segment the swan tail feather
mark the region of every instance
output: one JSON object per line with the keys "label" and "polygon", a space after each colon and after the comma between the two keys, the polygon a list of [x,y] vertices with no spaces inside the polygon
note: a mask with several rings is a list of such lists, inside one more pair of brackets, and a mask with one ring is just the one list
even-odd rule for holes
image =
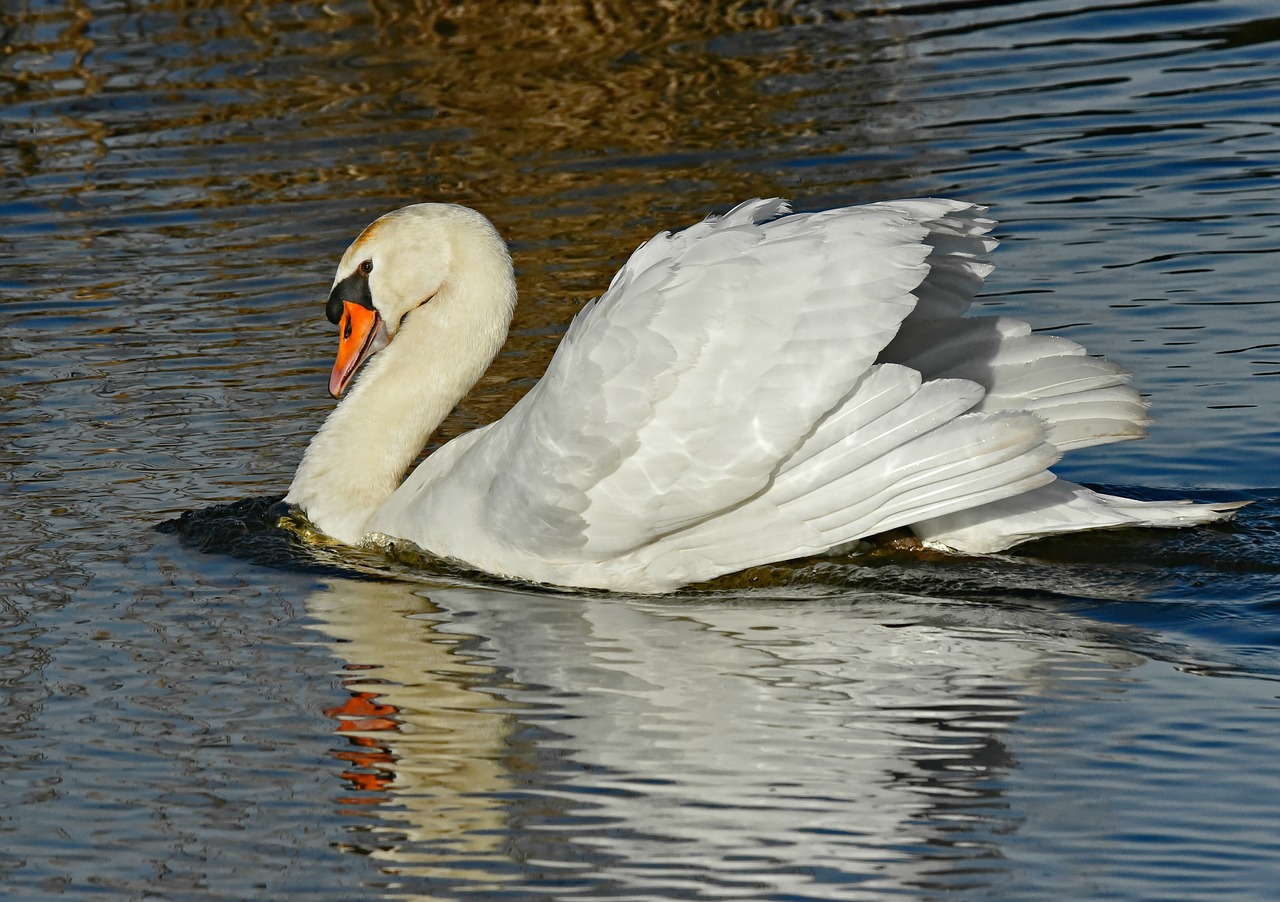
{"label": "swan tail feather", "polygon": [[993,553],[1036,539],[1078,531],[1127,527],[1183,527],[1231,519],[1246,502],[1143,501],[1100,493],[1074,483],[1059,479],[1020,495],[953,513],[919,520],[910,524],[916,535],[930,547],[965,553]]}

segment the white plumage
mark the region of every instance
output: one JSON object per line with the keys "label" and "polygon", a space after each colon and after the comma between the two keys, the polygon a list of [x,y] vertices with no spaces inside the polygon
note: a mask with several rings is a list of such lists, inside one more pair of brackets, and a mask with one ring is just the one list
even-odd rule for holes
{"label": "white plumage", "polygon": [[338,395],[367,358],[366,372],[312,440],[285,500],[302,508],[318,528],[344,542],[403,540],[495,573],[538,582],[645,592],[663,591],[751,566],[830,550],[884,530],[907,526],[932,547],[969,552],[992,552],[1029,539],[1062,532],[1128,525],[1185,525],[1228,517],[1236,505],[1134,502],[1057,481],[1048,468],[1068,449],[1144,436],[1145,406],[1123,370],[1064,338],[1037,334],[1016,318],[963,316],[991,267],[985,256],[996,246],[982,208],[949,200],[917,199],[790,216],[782,200],[753,200],[676,234],[661,233],[636,250],[604,294],[576,316],[542,379],[501,420],[449,442],[400,481],[438,424],[489,365],[505,337],[516,295],[506,247],[484,216],[462,207],[422,203],[376,220],[349,248],[337,269],[329,312],[345,333],[331,385]]}

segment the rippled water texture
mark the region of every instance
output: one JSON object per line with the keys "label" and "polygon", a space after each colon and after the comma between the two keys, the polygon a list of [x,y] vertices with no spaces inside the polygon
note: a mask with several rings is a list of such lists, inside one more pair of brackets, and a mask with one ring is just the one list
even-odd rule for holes
{"label": "rippled water texture", "polygon": [[[11,898],[296,899],[1272,899],[1280,870],[1280,478],[1280,293],[1280,25],[1273,2],[691,3],[638,11],[623,3],[288,4],[18,1],[0,11],[0,536],[0,885]],[[1170,534],[1148,531],[1071,538],[985,561],[829,558],[770,568],[661,600],[528,591],[413,561],[301,548],[267,512],[330,404],[324,384],[336,341],[321,308],[338,254],[367,221],[402,202],[442,199],[480,207],[510,239],[523,293],[512,337],[496,365],[446,425],[442,439],[499,417],[538,376],[567,323],[640,240],[748,196],[788,195],[803,209],[925,193],[990,203],[1004,244],[981,304],[1070,336],[1131,368],[1157,419],[1149,441],[1073,454],[1060,471],[1080,480],[1257,500],[1236,525]],[[190,509],[185,538],[153,527]]]}

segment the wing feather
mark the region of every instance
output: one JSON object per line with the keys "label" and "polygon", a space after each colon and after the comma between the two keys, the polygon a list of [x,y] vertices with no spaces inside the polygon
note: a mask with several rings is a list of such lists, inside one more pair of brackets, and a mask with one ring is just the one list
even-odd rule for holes
{"label": "wing feather", "polygon": [[1089,356],[1078,343],[1059,336],[1036,333],[1022,320],[1002,316],[949,319],[907,320],[880,358],[917,369],[927,378],[958,378],[972,380],[983,387],[985,395],[977,411],[1025,410],[1037,413],[1049,425],[1049,440],[1062,450],[1145,437],[1147,421],[1145,401],[1129,383],[1130,373],[1111,361]]}
{"label": "wing feather", "polygon": [[876,366],[824,424],[820,425],[767,489],[739,507],[674,534],[646,550],[646,571],[679,584],[778,560],[780,548],[793,557],[824,552],[856,538],[934,516],[1002,499],[1053,480],[1046,468],[1059,458],[1057,449],[1045,442],[1043,422],[1026,413],[962,414],[982,396],[980,387],[956,379],[921,383],[918,374],[901,366]]}
{"label": "wing feather", "polygon": [[[991,245],[980,236],[990,226],[970,204],[926,199],[770,219],[787,209],[780,201],[752,201],[674,235],[662,232],[639,248],[598,300],[578,314],[541,381],[471,452],[486,459],[477,470],[489,474],[485,531],[516,547],[536,532],[536,544],[550,555],[597,557],[622,554],[733,507],[764,491],[781,465],[859,381],[917,304],[916,291],[931,271],[928,259],[942,241],[967,256],[946,270],[947,278],[968,287],[985,264],[975,262]],[[553,512],[565,509],[577,512],[570,520]]]}

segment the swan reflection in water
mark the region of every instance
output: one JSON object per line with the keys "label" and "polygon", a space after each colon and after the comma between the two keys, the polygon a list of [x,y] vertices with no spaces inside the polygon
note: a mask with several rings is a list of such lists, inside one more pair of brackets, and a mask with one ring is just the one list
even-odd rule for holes
{"label": "swan reflection in water", "polygon": [[741,897],[811,890],[816,882],[882,889],[970,886],[998,864],[1000,834],[1014,828],[1001,795],[1002,779],[1016,764],[1005,737],[1031,701],[1065,678],[1125,668],[1140,660],[1065,615],[952,601],[870,595],[795,600],[702,595],[663,600],[520,593],[498,589],[342,582],[312,596],[308,609],[346,663],[341,672],[349,700],[333,712],[351,745],[339,753],[351,784],[368,792],[344,795],[344,816],[360,815],[350,847],[384,861],[400,890],[417,899],[442,886],[554,892],[556,886],[687,898],[694,885]]}

